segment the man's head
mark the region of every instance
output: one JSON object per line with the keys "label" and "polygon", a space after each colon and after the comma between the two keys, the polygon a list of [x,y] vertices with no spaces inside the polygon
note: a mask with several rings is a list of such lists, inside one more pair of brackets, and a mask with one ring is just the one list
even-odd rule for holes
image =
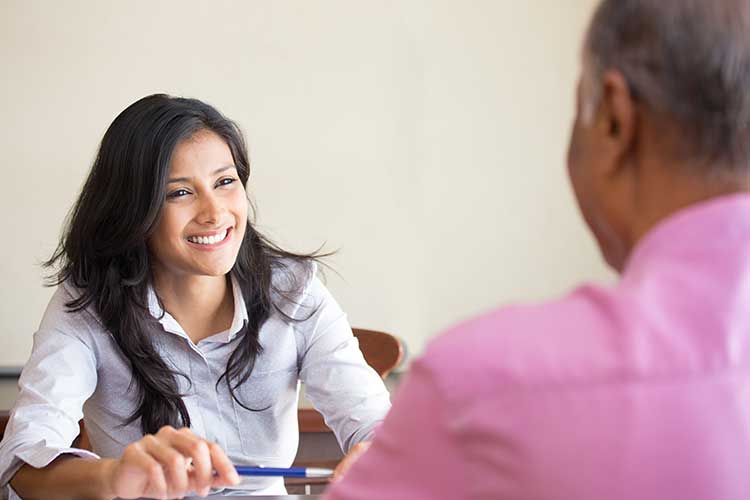
{"label": "man's head", "polygon": [[594,15],[583,48],[583,72],[579,83],[577,114],[571,139],[568,160],[570,177],[584,217],[594,233],[608,263],[620,271],[637,240],[658,221],[686,205],[724,193],[750,189],[750,2],[744,0],[603,0]]}

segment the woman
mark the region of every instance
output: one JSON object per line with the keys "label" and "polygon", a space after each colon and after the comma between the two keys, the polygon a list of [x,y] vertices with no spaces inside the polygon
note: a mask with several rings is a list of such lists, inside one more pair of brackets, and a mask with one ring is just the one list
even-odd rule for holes
{"label": "woman", "polygon": [[[250,170],[245,145],[237,126],[210,106],[197,100],[151,95],[132,104],[109,126],[58,249],[47,265],[57,267],[54,282],[58,286],[35,336],[32,353],[19,381],[20,393],[0,448],[0,483],[6,491],[24,498],[117,497],[175,498],[193,492],[204,497],[210,489],[237,486],[240,480],[231,464],[290,466],[297,449],[297,380],[305,382],[308,396],[325,416],[345,451],[366,442],[389,408],[389,396],[377,374],[366,365],[342,310],[315,276],[315,255],[297,255],[282,250],[265,240],[248,221],[249,202],[245,190]],[[285,493],[280,477],[243,482],[239,487],[257,494]],[[82,417],[94,453],[72,447]]]}

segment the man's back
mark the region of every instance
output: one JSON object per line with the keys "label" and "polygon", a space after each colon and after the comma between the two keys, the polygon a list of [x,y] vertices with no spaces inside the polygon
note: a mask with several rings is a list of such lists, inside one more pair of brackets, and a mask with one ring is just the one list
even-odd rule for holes
{"label": "man's back", "polygon": [[[718,499],[750,496],[750,338],[750,195],[742,194],[714,199],[682,210],[655,227],[636,247],[617,286],[611,289],[584,286],[560,301],[529,307],[504,308],[461,325],[432,344],[399,394],[374,446],[347,480],[342,497],[357,498],[355,491],[373,491],[371,481],[387,479],[392,488],[373,488],[394,498],[633,499],[691,498]],[[419,453],[408,449],[414,442],[435,451],[422,458],[411,456],[408,471],[398,471],[393,446],[406,455]],[[395,473],[409,475],[402,483]]]}

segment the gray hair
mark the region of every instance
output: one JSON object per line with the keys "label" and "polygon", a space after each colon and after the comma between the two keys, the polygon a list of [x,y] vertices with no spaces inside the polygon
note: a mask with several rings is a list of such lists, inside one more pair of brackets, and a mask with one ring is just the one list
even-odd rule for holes
{"label": "gray hair", "polygon": [[583,114],[585,120],[599,104],[602,73],[607,70],[617,70],[625,77],[634,98],[674,124],[680,135],[677,154],[682,159],[687,159],[729,173],[747,173],[750,166],[750,0],[603,0],[595,12],[584,43]]}

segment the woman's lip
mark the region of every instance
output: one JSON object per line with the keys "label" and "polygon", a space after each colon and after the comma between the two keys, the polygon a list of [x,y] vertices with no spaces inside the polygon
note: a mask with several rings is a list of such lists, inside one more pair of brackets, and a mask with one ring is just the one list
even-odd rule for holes
{"label": "woman's lip", "polygon": [[229,242],[232,236],[233,232],[233,228],[227,228],[227,233],[224,239],[216,243],[212,244],[203,244],[195,243],[189,240],[186,240],[189,245],[194,248],[198,250],[207,251],[211,251],[219,248],[223,246]]}
{"label": "woman's lip", "polygon": [[226,230],[227,232],[232,229],[232,227],[229,227],[216,231],[208,233],[204,233],[194,234],[189,235],[188,238],[205,237],[215,236],[220,234]]}

